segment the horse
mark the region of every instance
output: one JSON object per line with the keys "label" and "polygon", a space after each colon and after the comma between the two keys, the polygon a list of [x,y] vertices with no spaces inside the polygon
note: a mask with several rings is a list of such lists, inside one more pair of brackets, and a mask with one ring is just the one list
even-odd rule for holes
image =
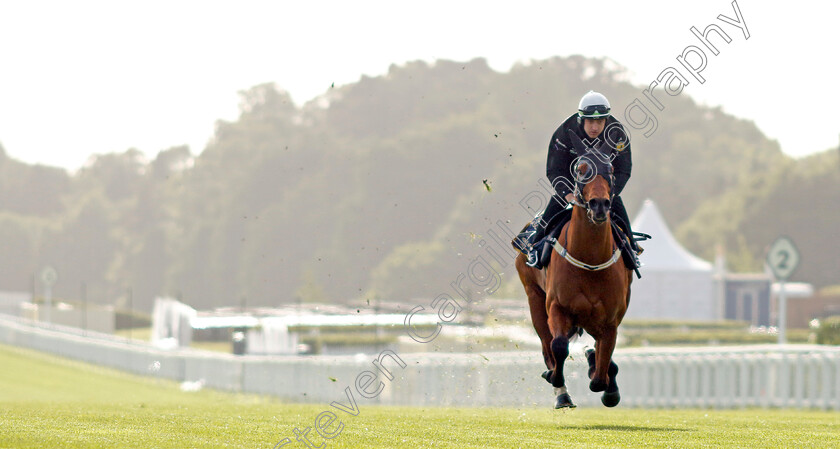
{"label": "horse", "polygon": [[570,339],[584,330],[595,339],[595,350],[589,349],[586,354],[589,366],[590,391],[603,393],[601,400],[606,407],[614,407],[621,400],[616,379],[618,367],[611,359],[616,343],[617,331],[629,304],[632,272],[625,264],[612,234],[610,212],[613,179],[610,158],[600,151],[600,147],[586,148],[580,139],[572,140],[579,156],[572,170],[575,178],[575,194],[570,221],[565,224],[557,238],[547,267],[539,269],[528,266],[524,254],[517,255],[515,265],[527,296],[533,325],[541,341],[545,364],[548,369],[542,376],[554,387],[556,409],[576,407],[566,389],[563,370],[565,361],[568,356]]}

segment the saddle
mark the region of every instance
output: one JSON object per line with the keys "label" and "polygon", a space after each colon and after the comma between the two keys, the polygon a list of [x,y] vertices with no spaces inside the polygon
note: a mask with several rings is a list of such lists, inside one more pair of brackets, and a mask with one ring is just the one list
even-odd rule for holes
{"label": "saddle", "polygon": [[[538,216],[528,223],[512,241],[512,245],[519,251],[527,257],[530,251],[535,251],[539,256],[541,266],[545,268],[549,265],[552,249],[562,228],[571,218],[572,208],[567,208],[550,218],[546,226],[545,236],[539,242],[533,242],[532,238],[536,232],[534,223],[542,217]],[[621,225],[622,221],[611,213],[611,226],[614,240],[620,249],[625,265],[635,270],[638,277],[642,277],[638,270],[636,255],[633,250],[627,234]],[[646,234],[633,232],[636,241],[648,240],[650,236]]]}
{"label": "saddle", "polygon": [[556,235],[562,230],[562,226],[571,218],[571,209],[565,209],[549,219],[546,227],[545,236],[538,241],[533,241],[536,231],[536,222],[543,217],[539,215],[525,225],[518,235],[511,242],[514,248],[527,257],[531,251],[535,251],[539,254],[543,253],[544,246],[552,237],[556,242]]}

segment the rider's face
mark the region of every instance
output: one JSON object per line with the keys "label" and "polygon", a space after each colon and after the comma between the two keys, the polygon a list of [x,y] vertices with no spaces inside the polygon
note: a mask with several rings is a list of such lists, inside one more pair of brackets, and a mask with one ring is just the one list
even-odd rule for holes
{"label": "rider's face", "polygon": [[584,118],[584,130],[589,138],[595,138],[601,134],[605,127],[606,119],[598,119]]}

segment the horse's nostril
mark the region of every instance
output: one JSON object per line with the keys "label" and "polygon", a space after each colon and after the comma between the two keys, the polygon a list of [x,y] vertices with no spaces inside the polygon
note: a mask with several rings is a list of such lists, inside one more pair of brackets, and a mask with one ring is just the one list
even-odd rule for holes
{"label": "horse's nostril", "polygon": [[609,209],[609,202],[608,200],[600,199],[592,199],[589,203],[590,208],[594,210],[596,209],[605,208]]}

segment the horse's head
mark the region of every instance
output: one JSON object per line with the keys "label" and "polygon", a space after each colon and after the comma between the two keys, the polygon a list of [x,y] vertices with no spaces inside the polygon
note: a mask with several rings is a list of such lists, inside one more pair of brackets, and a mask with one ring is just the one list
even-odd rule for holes
{"label": "horse's head", "polygon": [[597,144],[593,147],[586,147],[576,135],[569,133],[573,136],[572,141],[579,155],[573,167],[575,179],[575,199],[578,205],[586,209],[589,220],[595,224],[604,224],[607,220],[612,200],[612,189],[614,182],[613,168],[609,156],[601,151],[601,145]]}

